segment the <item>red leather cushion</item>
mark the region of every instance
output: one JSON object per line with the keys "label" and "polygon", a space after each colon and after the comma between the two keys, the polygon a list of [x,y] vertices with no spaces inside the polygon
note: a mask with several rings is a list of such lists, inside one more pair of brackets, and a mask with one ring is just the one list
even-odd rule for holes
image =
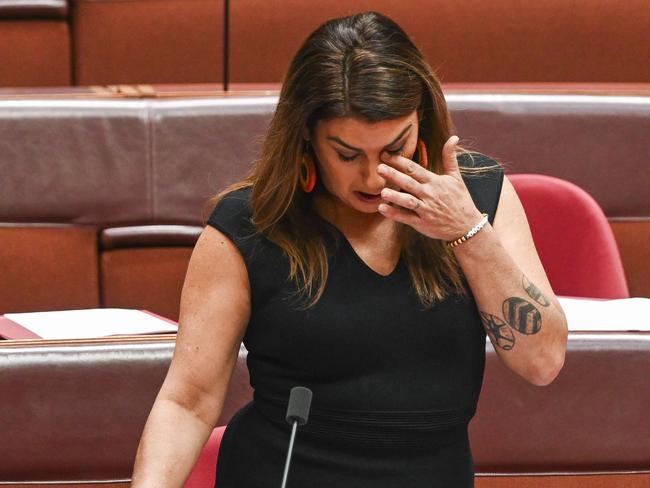
{"label": "red leather cushion", "polygon": [[536,174],[514,174],[508,176],[516,190],[525,210],[537,250],[554,292],[559,295],[605,298],[628,298],[629,293],[620,256],[612,230],[601,208],[589,194],[573,183],[558,178]]}

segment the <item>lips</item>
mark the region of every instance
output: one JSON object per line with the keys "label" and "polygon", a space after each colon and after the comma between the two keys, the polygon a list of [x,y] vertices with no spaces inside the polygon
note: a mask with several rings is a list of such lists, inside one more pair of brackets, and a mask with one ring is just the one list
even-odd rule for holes
{"label": "lips", "polygon": [[354,191],[355,195],[360,199],[365,202],[372,203],[377,202],[382,199],[381,198],[381,194],[371,194],[358,191]]}

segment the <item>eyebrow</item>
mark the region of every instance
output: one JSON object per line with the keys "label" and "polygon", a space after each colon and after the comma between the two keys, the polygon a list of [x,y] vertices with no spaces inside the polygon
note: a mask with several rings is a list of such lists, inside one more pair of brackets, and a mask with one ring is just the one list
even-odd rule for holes
{"label": "eyebrow", "polygon": [[[345,147],[354,151],[363,152],[361,149],[357,148],[346,143],[336,136],[328,136],[327,139],[332,140]],[[406,128],[404,128],[400,134],[391,142],[384,147],[392,146],[394,144],[411,128],[413,124],[409,124]]]}

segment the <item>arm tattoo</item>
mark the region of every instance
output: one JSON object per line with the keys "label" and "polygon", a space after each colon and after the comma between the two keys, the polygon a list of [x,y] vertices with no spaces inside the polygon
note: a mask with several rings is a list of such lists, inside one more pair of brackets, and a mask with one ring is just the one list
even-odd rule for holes
{"label": "arm tattoo", "polygon": [[[540,311],[530,302],[520,297],[509,297],[503,302],[502,309],[506,322],[494,315],[483,312],[480,312],[482,322],[493,344],[505,350],[512,350],[515,344],[515,337],[508,325],[519,332],[528,335],[536,334],[541,330],[542,322]],[[548,298],[523,274],[522,285],[528,296],[540,305],[547,307],[551,304]]]}
{"label": "arm tattoo", "polygon": [[505,350],[510,350],[514,347],[515,339],[513,332],[508,328],[507,324],[496,316],[484,312],[480,312],[481,319],[493,345],[497,346]]}
{"label": "arm tattoo", "polygon": [[550,305],[550,302],[536,286],[524,275],[522,275],[522,284],[523,288],[530,297],[534,300],[541,305],[546,307]]}
{"label": "arm tattoo", "polygon": [[540,313],[534,305],[526,300],[518,297],[510,297],[504,301],[502,306],[503,310],[503,314],[507,323],[516,330],[524,334],[530,335],[538,333],[542,326]]}

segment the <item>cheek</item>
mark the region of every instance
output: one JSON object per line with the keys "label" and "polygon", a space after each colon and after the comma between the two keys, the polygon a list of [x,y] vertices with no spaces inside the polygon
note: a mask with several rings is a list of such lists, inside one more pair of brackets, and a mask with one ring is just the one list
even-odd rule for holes
{"label": "cheek", "polygon": [[346,167],[344,162],[338,161],[321,161],[319,172],[324,184],[331,190],[343,188],[351,181],[353,174],[353,170],[352,166]]}

